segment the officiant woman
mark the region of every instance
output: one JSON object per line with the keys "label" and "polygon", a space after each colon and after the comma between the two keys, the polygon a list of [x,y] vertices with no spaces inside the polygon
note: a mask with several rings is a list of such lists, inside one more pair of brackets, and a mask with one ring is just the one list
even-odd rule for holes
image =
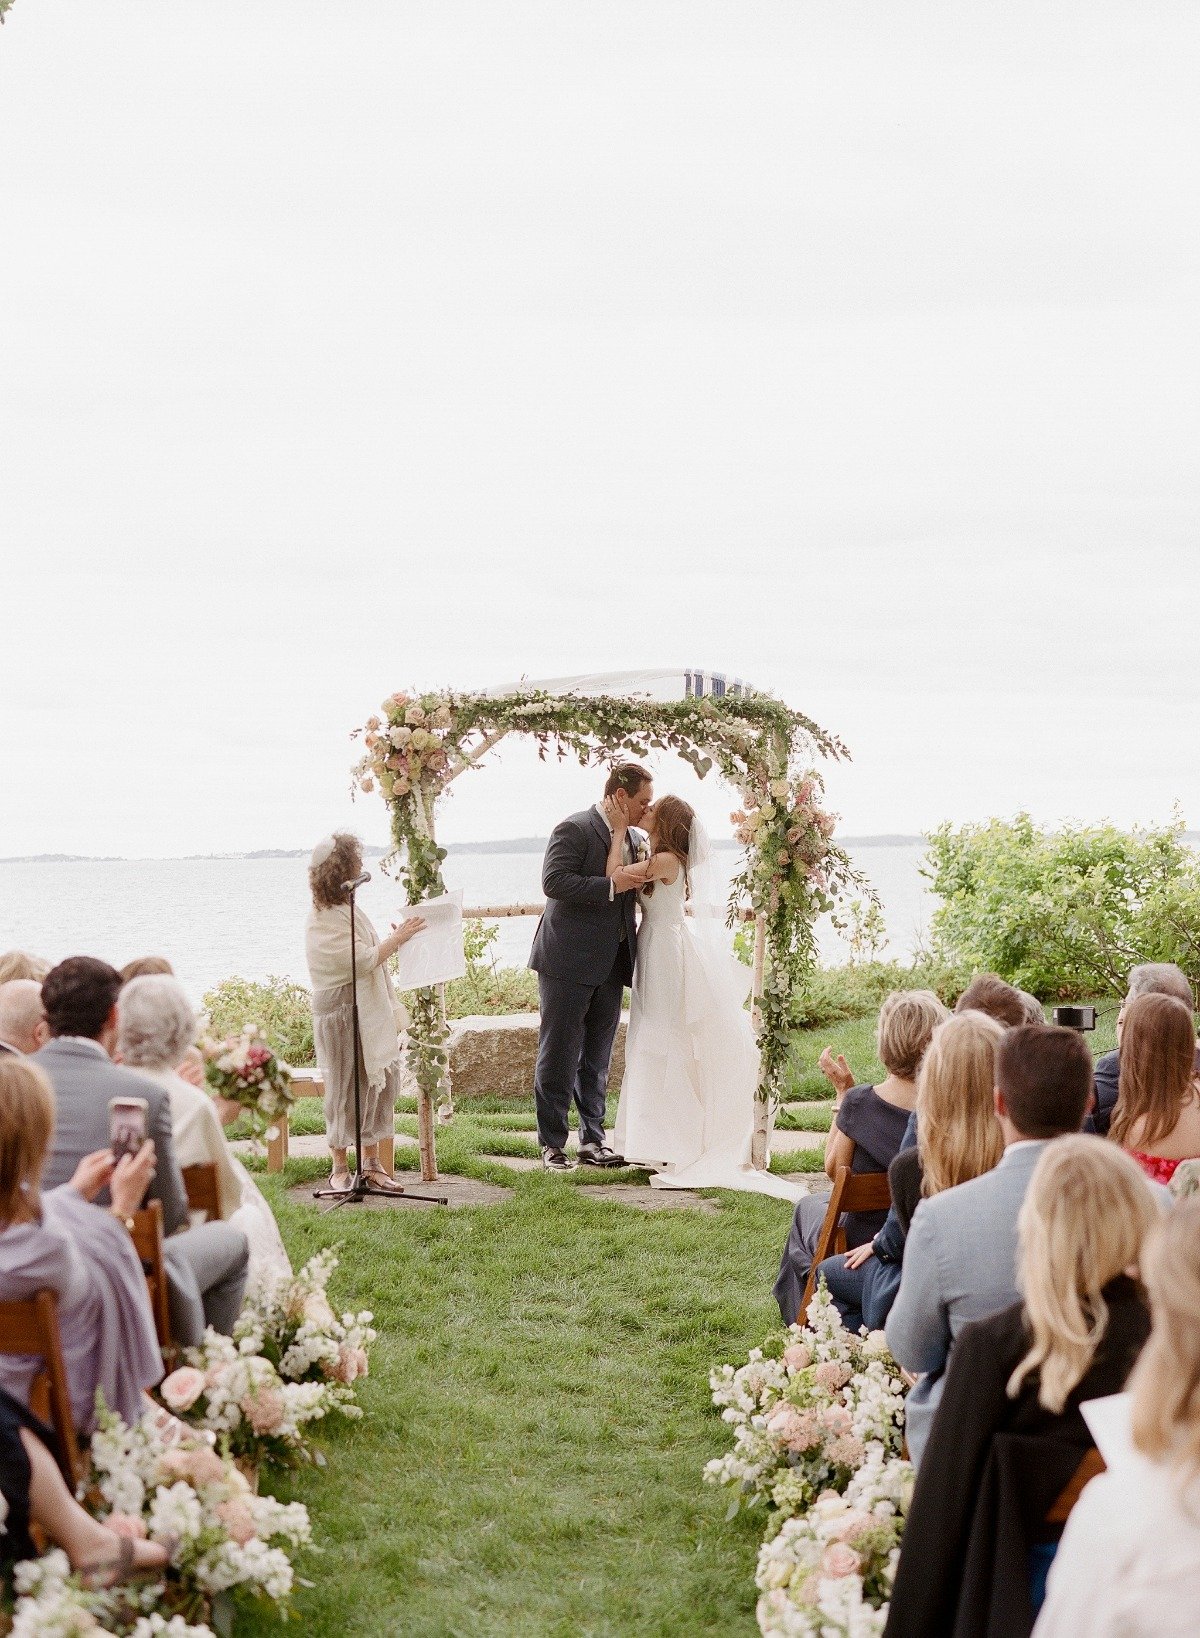
{"label": "officiant woman", "polygon": [[[311,983],[315,1054],[323,1076],[326,1135],[332,1158],[331,1189],[347,1192],[351,1186],[346,1154],[354,1139],[354,1053],[350,894],[346,884],[356,880],[364,870],[361,842],[350,833],[335,833],[319,842],[311,854],[309,877],[313,906],[306,925],[306,951]],[[409,1019],[394,991],[386,964],[394,953],[426,927],[421,916],[409,917],[382,940],[364,911],[356,905],[353,916],[357,975],[362,1152],[356,1162],[376,1188],[401,1190],[379,1158],[378,1143],[393,1137],[395,1104],[401,1088],[403,1040]]]}

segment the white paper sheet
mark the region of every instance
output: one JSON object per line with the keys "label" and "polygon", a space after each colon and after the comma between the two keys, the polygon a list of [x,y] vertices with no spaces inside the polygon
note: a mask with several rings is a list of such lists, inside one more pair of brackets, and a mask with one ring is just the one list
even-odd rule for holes
{"label": "white paper sheet", "polygon": [[466,968],[463,940],[463,891],[459,890],[412,906],[404,906],[395,918],[398,922],[417,914],[426,920],[426,928],[402,946],[397,953],[397,973],[393,981],[397,990],[405,991],[439,984],[464,975]]}
{"label": "white paper sheet", "polygon": [[1132,1395],[1126,1392],[1082,1403],[1080,1407],[1081,1413],[1108,1468],[1127,1465],[1143,1459],[1133,1444],[1131,1423]]}

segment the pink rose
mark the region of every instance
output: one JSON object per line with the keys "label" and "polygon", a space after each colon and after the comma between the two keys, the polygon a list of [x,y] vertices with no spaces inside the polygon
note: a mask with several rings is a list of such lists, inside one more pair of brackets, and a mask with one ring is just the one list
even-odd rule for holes
{"label": "pink rose", "polygon": [[878,1522],[872,1515],[861,1510],[852,1510],[833,1533],[833,1540],[852,1545],[858,1537],[874,1529]]}
{"label": "pink rose", "polygon": [[204,1373],[192,1367],[181,1367],[166,1377],[160,1385],[160,1394],[168,1408],[177,1414],[184,1413],[194,1405],[208,1384]]}
{"label": "pink rose", "polygon": [[278,1431],[284,1421],[284,1403],[282,1395],[275,1389],[262,1389],[243,1397],[239,1406],[249,1421],[254,1432],[260,1435],[270,1435]]}
{"label": "pink rose", "polygon": [[858,1573],[861,1565],[860,1555],[851,1548],[842,1542],[833,1542],[825,1548],[821,1562],[821,1571],[824,1576],[836,1579],[844,1578]]}
{"label": "pink rose", "polygon": [[215,1511],[231,1539],[240,1546],[245,1546],[256,1534],[252,1512],[247,1502],[241,1499],[234,1499],[221,1502]]}
{"label": "pink rose", "polygon": [[222,1460],[210,1447],[171,1450],[163,1454],[159,1463],[159,1471],[167,1478],[174,1480],[181,1479],[197,1487],[223,1482],[225,1475],[225,1466]]}
{"label": "pink rose", "polygon": [[851,1380],[852,1372],[848,1366],[832,1361],[825,1361],[817,1366],[814,1373],[815,1382],[828,1392],[837,1392]]}
{"label": "pink rose", "polygon": [[803,1344],[793,1344],[784,1351],[782,1358],[785,1364],[791,1371],[799,1371],[807,1368],[812,1363],[812,1357],[809,1348]]}
{"label": "pink rose", "polygon": [[821,1414],[822,1421],[826,1429],[836,1435],[850,1432],[852,1428],[852,1420],[848,1410],[844,1406],[838,1405],[826,1407]]}
{"label": "pink rose", "polygon": [[305,1295],[300,1311],[300,1317],[307,1323],[320,1325],[328,1325],[333,1323],[335,1317],[327,1298],[322,1291],[314,1291]]}
{"label": "pink rose", "polygon": [[133,1540],[146,1539],[147,1529],[143,1519],[114,1511],[103,1522],[115,1535]]}
{"label": "pink rose", "polygon": [[353,1384],[358,1378],[368,1376],[368,1360],[365,1350],[343,1345],[339,1352],[338,1360],[333,1369],[334,1378],[346,1385]]}

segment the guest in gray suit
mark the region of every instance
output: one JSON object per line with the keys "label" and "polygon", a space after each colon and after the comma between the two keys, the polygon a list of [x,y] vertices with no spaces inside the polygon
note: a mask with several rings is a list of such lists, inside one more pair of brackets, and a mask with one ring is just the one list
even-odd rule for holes
{"label": "guest in gray suit", "polygon": [[534,937],[529,965],[539,975],[540,1023],[535,1089],[539,1141],[546,1170],[567,1171],[572,1165],[565,1153],[572,1100],[580,1110],[580,1163],[604,1167],[624,1164],[605,1142],[605,1093],[625,985],[631,984],[636,953],[635,890],[645,881],[646,865],[635,860],[635,830],[653,799],[651,776],[645,768],[628,762],[613,769],[604,788],[605,799],[614,802],[628,825],[626,862],[611,877],[606,873],[614,829],[600,804],[563,820],[554,830],[544,858],[542,883],[547,903]]}
{"label": "guest in gray suit", "polygon": [[1008,1031],[997,1047],[995,1107],[1006,1149],[995,1169],[918,1204],[905,1245],[902,1281],[886,1327],[887,1344],[900,1366],[923,1377],[907,1396],[906,1435],[911,1460],[920,1461],[942,1390],[943,1378],[955,1338],[968,1322],[999,1312],[1019,1300],[1016,1278],[1018,1216],[1037,1161],[1051,1139],[1079,1131],[1092,1099],[1092,1059],[1082,1037],[1073,1030],[1052,1026],[1026,1025]]}
{"label": "guest in gray suit", "polygon": [[[186,1192],[174,1149],[169,1095],[149,1078],[110,1060],[116,1040],[121,974],[102,961],[75,956],[59,964],[47,975],[41,991],[51,1038],[35,1057],[54,1087],[56,1106],[55,1133],[42,1184],[48,1190],[70,1180],[83,1156],[110,1146],[109,1101],[117,1097],[138,1097],[147,1103],[147,1135],[155,1144],[156,1170],[148,1195],[162,1202],[172,1327],[176,1341],[186,1346],[201,1342],[206,1324],[229,1336],[239,1314],[247,1276],[248,1248],[244,1234],[227,1224],[214,1221],[189,1230]],[[99,1204],[109,1205],[107,1191],[100,1192]]]}

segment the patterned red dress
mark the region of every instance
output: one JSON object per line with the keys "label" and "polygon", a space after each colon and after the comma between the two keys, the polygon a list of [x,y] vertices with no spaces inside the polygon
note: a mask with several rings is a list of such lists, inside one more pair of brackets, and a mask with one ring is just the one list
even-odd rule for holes
{"label": "patterned red dress", "polygon": [[1168,1158],[1153,1156],[1139,1151],[1127,1150],[1130,1155],[1153,1181],[1169,1185],[1176,1170],[1186,1157]]}

